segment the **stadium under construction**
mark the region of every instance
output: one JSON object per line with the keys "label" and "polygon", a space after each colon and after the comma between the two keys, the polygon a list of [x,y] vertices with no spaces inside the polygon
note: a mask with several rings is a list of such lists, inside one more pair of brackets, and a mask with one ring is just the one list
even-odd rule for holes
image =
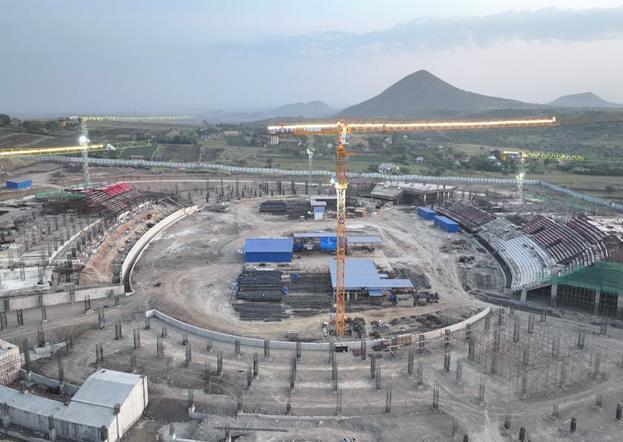
{"label": "stadium under construction", "polygon": [[[32,189],[6,189],[1,205],[0,338],[6,341],[0,352],[5,388],[0,392],[11,433],[25,435],[110,440],[150,427],[165,441],[174,433],[190,440],[219,440],[243,427],[299,434],[316,434],[307,419],[328,419],[331,430],[347,437],[365,439],[367,425],[401,424],[389,433],[399,440],[415,415],[423,432],[438,440],[456,440],[464,435],[477,441],[486,429],[480,421],[487,410],[519,408],[527,418],[517,419],[508,411],[491,415],[500,437],[515,438],[529,431],[535,440],[563,433],[571,436],[570,418],[586,428],[618,429],[615,412],[623,359],[623,230],[620,213],[607,205],[571,204],[573,198],[541,187],[525,188],[519,201],[515,185],[449,181],[445,183],[366,177],[352,178],[346,198],[345,335],[336,337],[337,245],[335,226],[338,215],[335,187],[328,180],[278,176],[193,174],[171,176],[149,173],[109,174],[107,168],[92,168],[92,186],[42,185],[37,175]],[[118,391],[124,425],[94,429],[95,417],[76,426],[72,412],[96,378],[98,389]],[[593,399],[570,406],[565,398],[572,392]],[[42,424],[32,424],[34,415],[54,416]],[[596,403],[613,412],[594,414]],[[477,408],[456,409],[456,402]]]}

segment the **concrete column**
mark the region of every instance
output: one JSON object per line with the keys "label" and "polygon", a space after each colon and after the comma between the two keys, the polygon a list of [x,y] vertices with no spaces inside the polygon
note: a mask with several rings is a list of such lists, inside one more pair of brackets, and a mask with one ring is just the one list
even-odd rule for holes
{"label": "concrete column", "polygon": [[556,306],[557,304],[557,294],[558,286],[557,284],[553,284],[551,285],[550,298],[550,305],[552,306]]}
{"label": "concrete column", "polygon": [[599,314],[599,310],[600,296],[600,291],[599,289],[595,291],[594,304],[594,314],[597,315]]}
{"label": "concrete column", "polygon": [[6,402],[2,404],[1,404],[0,408],[1,414],[1,418],[2,426],[4,429],[8,429],[10,425],[10,417],[8,408],[8,404]]}
{"label": "concrete column", "polygon": [[528,291],[527,288],[523,287],[521,291],[521,297],[520,299],[521,303],[526,303],[527,301],[527,295]]}

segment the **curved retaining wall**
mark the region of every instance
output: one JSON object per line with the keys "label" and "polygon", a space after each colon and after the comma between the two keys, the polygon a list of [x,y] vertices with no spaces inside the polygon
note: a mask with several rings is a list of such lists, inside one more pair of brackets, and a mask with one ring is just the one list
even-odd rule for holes
{"label": "curved retaining wall", "polygon": [[[231,343],[233,344],[236,340],[240,340],[241,345],[264,348],[264,339],[239,336],[223,333],[201,328],[176,319],[155,309],[144,312],[147,318],[154,317],[166,323],[183,331],[202,337],[221,342]],[[428,341],[444,337],[447,331],[453,333],[464,329],[468,324],[472,324],[482,319],[491,312],[491,307],[486,307],[485,309],[465,320],[446,327],[419,334],[412,334],[396,336],[399,338],[408,338],[407,340],[415,343],[421,334]],[[330,344],[327,342],[301,342],[302,349],[312,351],[328,351]],[[272,349],[287,350],[296,350],[297,342],[287,341],[275,341],[271,340],[270,345]],[[362,341],[347,341],[340,344],[353,348],[358,348]],[[371,347],[375,344],[380,343],[384,339],[366,340],[366,345]]]}
{"label": "curved retaining wall", "polygon": [[143,251],[153,239],[158,234],[175,223],[187,216],[198,211],[198,206],[193,206],[186,208],[180,209],[164,218],[146,232],[134,245],[122,263],[121,272],[121,280],[125,286],[127,291],[131,291],[130,280],[131,271],[135,263],[141,255]]}

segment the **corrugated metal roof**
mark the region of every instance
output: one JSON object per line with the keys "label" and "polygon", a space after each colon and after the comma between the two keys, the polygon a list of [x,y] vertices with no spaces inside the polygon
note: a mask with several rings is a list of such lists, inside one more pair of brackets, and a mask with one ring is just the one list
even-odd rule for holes
{"label": "corrugated metal roof", "polygon": [[65,406],[62,402],[31,394],[23,394],[16,390],[0,385],[0,403],[6,402],[12,407],[43,416],[53,416],[58,419],[96,427],[109,426],[114,419],[114,408],[115,404],[123,405],[134,387],[143,381],[140,375],[101,369],[90,376],[71,399],[69,405]]}
{"label": "corrugated metal roof", "polygon": [[[345,285],[347,290],[352,290],[364,288],[369,289],[409,288],[413,288],[411,281],[407,279],[387,279],[381,278],[372,259],[358,258],[347,258],[345,272]],[[335,260],[331,259],[329,264],[331,275],[332,286],[335,288]]]}
{"label": "corrugated metal roof", "polygon": [[[361,235],[355,236],[347,235],[347,242],[353,244],[362,243],[366,243],[383,244],[383,239],[379,236],[371,236]],[[331,232],[310,232],[306,233],[296,233],[292,236],[296,239],[323,238],[336,238],[336,234]]]}
{"label": "corrugated metal roof", "polygon": [[351,244],[367,243],[374,244],[382,244],[383,242],[382,238],[378,236],[348,236],[347,238],[347,242]]}
{"label": "corrugated metal roof", "polygon": [[26,393],[22,393],[17,390],[1,385],[0,386],[0,402],[6,402],[9,406],[35,414],[46,416],[52,415],[56,415],[64,411],[64,406],[62,402],[57,401],[31,394]]}
{"label": "corrugated metal roof", "polygon": [[245,240],[245,248],[244,246],[245,253],[281,253],[286,252],[291,253],[293,249],[293,238],[251,238]]}

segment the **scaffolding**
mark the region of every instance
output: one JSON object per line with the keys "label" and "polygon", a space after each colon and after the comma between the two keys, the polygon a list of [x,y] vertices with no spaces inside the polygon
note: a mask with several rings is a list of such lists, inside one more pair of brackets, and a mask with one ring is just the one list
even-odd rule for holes
{"label": "scaffolding", "polygon": [[470,336],[468,360],[484,373],[494,377],[523,399],[559,394],[563,390],[584,384],[591,381],[598,382],[606,377],[605,367],[607,362],[608,352],[607,348],[586,340],[586,332],[580,328],[576,335],[563,334],[558,330],[535,320],[535,315],[530,315],[527,324],[523,324],[519,316],[513,315],[505,320],[503,311],[500,311],[492,326],[482,332]]}

